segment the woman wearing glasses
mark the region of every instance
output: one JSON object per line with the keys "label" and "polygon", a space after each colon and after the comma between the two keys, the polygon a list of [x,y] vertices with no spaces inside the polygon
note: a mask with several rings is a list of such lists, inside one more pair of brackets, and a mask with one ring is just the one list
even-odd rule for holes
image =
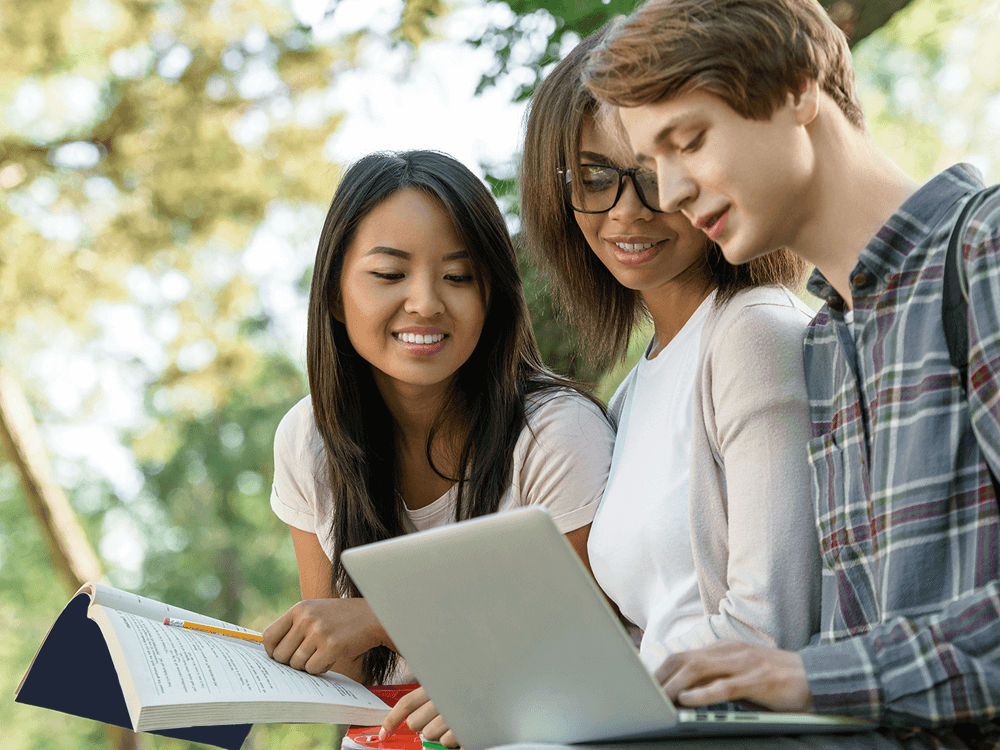
{"label": "woman wearing glasses", "polygon": [[730,638],[796,649],[817,629],[820,576],[806,447],[810,430],[801,354],[802,335],[811,313],[787,287],[798,285],[804,268],[787,250],[735,267],[726,262],[717,245],[681,213],[660,213],[655,175],[636,167],[625,144],[608,124],[614,120],[579,81],[582,70],[602,31],[579,44],[535,91],[528,120],[521,179],[522,229],[536,257],[547,270],[566,316],[599,364],[612,364],[624,358],[636,322],[649,317],[654,333],[639,363],[626,377],[608,406],[619,424],[609,479],[587,546],[595,577],[629,623],[636,625],[641,658],[662,683],[671,670],[663,665],[669,654]]}

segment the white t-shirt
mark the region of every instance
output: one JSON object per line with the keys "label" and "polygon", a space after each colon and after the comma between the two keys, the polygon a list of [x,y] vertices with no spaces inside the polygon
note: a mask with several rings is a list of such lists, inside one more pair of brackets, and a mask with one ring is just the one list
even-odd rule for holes
{"label": "white t-shirt", "polygon": [[651,360],[643,357],[612,399],[626,399],[620,416],[607,488],[591,529],[588,550],[594,574],[602,589],[616,602],[622,614],[643,631],[639,647],[640,656],[652,672],[663,660],[662,644],[697,623],[703,614],[691,541],[689,518],[689,490],[694,393],[703,326],[716,294],[710,294],[674,338]]}
{"label": "white t-shirt", "polygon": [[[589,524],[595,515],[607,478],[615,434],[597,406],[576,392],[559,391],[534,396],[536,407],[529,401],[527,424],[515,444],[511,484],[500,505],[500,510],[531,504],[541,505],[547,509],[561,532],[566,533]],[[314,422],[311,398],[306,396],[284,416],[276,432],[274,449],[275,469],[270,504],[277,516],[290,526],[316,534],[327,556],[333,559],[334,547],[332,532],[335,521],[331,491],[326,483],[326,457],[323,442]],[[416,510],[405,509],[404,524],[409,532],[440,526],[454,520],[456,487],[452,488],[430,505]]]}
{"label": "white t-shirt", "polygon": [[854,324],[854,309],[849,309],[851,310],[846,310],[843,314],[845,323],[846,323],[852,335],[856,340],[857,336],[857,332],[856,328]]}

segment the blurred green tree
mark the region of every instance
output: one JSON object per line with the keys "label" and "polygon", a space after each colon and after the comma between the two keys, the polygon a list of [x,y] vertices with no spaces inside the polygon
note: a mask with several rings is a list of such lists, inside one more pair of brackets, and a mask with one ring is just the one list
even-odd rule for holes
{"label": "blurred green tree", "polygon": [[876,141],[908,173],[920,181],[959,161],[973,162],[990,182],[1000,177],[1000,145],[996,136],[1000,118],[1000,52],[992,41],[1000,27],[1000,4],[995,0],[922,0],[895,18],[854,52],[861,96]]}

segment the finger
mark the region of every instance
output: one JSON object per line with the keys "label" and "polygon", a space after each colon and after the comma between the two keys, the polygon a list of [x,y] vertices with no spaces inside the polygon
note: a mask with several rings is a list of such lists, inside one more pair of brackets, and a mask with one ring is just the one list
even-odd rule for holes
{"label": "finger", "polygon": [[693,660],[686,663],[674,673],[664,685],[664,690],[668,697],[676,703],[681,692],[704,685],[728,675],[728,671],[720,674],[718,670]]}
{"label": "finger", "polygon": [[296,628],[288,631],[274,647],[272,651],[272,658],[280,663],[289,664],[291,660],[302,644],[304,639],[302,634]]}
{"label": "finger", "polygon": [[453,732],[449,729],[440,739],[438,743],[443,745],[447,747],[456,748],[460,746]]}
{"label": "finger", "polygon": [[653,675],[659,684],[665,685],[670,678],[683,666],[684,661],[681,654],[671,654],[656,670]]}
{"label": "finger", "polygon": [[382,725],[387,735],[395,731],[407,716],[414,710],[428,701],[429,698],[423,688],[421,687],[403,696],[390,711]]}
{"label": "finger", "polygon": [[745,671],[749,668],[747,655],[739,649],[740,644],[725,644],[685,653],[679,661],[680,666],[664,685],[664,689],[669,697],[676,702],[679,694],[683,691],[706,685],[720,679],[728,678]]}
{"label": "finger", "polygon": [[308,644],[302,643],[296,650],[289,659],[288,665],[297,670],[304,671],[306,663],[309,661],[314,652]]}
{"label": "finger", "polygon": [[745,691],[741,691],[732,679],[725,678],[716,680],[704,685],[680,691],[677,700],[680,705],[692,707],[726,702],[732,700],[749,697]]}
{"label": "finger", "polygon": [[676,703],[677,697],[681,690],[691,687],[686,678],[686,674],[683,668],[679,668],[672,674],[670,678],[663,683],[663,689],[669,699]]}
{"label": "finger", "polygon": [[410,713],[406,720],[407,726],[414,731],[421,732],[426,725],[439,714],[432,701],[428,701]]}
{"label": "finger", "polygon": [[274,659],[273,652],[275,648],[287,634],[292,626],[294,620],[287,611],[267,627],[263,632],[263,643],[266,653]]}
{"label": "finger", "polygon": [[426,738],[432,741],[437,742],[449,729],[448,725],[440,714],[439,714],[426,723],[421,732]]}
{"label": "finger", "polygon": [[430,699],[426,691],[423,687],[419,687],[401,697],[390,713],[400,711],[404,717],[430,701]]}
{"label": "finger", "polygon": [[326,653],[323,649],[316,649],[304,664],[303,670],[311,674],[316,675],[322,674],[334,667],[335,663]]}
{"label": "finger", "polygon": [[690,687],[691,673],[691,664],[701,657],[703,650],[674,653],[667,657],[655,675],[670,700],[676,702],[677,695],[680,690]]}

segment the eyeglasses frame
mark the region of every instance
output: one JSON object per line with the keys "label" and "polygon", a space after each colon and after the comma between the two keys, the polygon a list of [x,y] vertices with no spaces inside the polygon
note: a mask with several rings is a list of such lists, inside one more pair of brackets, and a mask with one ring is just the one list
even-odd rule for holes
{"label": "eyeglasses frame", "polygon": [[642,204],[648,209],[657,213],[667,213],[661,209],[649,205],[643,192],[637,181],[636,176],[643,169],[642,167],[622,168],[614,165],[597,163],[583,163],[579,167],[595,167],[608,168],[617,172],[619,176],[617,192],[611,205],[607,209],[596,211],[589,211],[577,208],[572,203],[572,170],[560,168],[556,171],[564,177],[564,192],[567,203],[573,211],[586,214],[597,214],[606,213],[614,209],[621,197],[625,178],[630,178],[634,191]]}

